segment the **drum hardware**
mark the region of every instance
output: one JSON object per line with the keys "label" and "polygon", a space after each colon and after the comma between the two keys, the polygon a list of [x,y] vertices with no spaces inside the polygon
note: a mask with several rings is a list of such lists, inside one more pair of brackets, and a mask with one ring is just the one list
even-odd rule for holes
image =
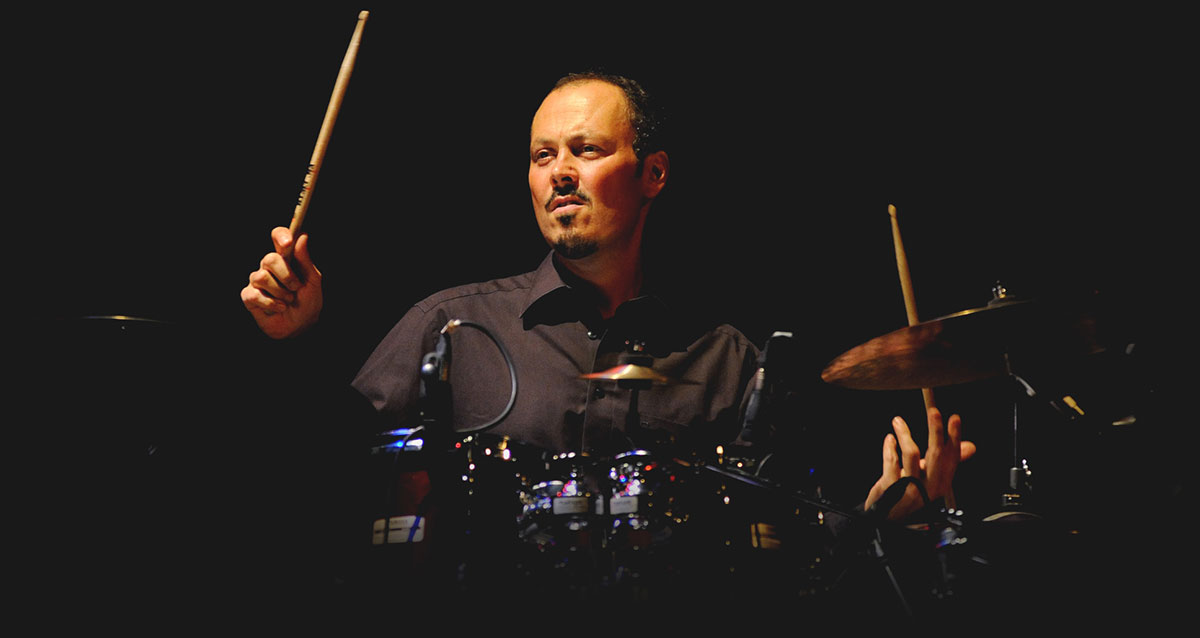
{"label": "drum hardware", "polygon": [[1023,399],[1043,400],[1064,418],[1075,419],[1082,415],[1082,407],[1069,395],[1056,399],[1042,397],[1021,369],[1051,368],[1060,363],[1104,353],[1093,315],[1071,303],[1055,303],[1016,297],[998,281],[992,289],[992,298],[985,306],[969,309],[892,331],[851,348],[830,362],[820,375],[825,382],[854,389],[891,390],[940,387],[1006,376],[1014,392],[1011,423],[1013,454],[1001,503],[1007,508],[1018,507],[1032,489],[1032,472],[1020,438],[1020,405]]}
{"label": "drum hardware", "polygon": [[636,551],[644,550],[667,541],[672,536],[674,528],[686,522],[686,511],[676,511],[681,504],[677,499],[675,468],[668,462],[660,461],[648,450],[636,449],[615,456],[609,470],[604,512],[611,520],[608,540],[615,550],[626,549]]}
{"label": "drum hardware", "polygon": [[[954,609],[970,601],[983,605],[995,586],[1021,600],[1040,585],[1024,578],[1028,570],[1040,567],[1043,553],[1049,554],[1078,533],[1069,525],[1063,529],[1038,513],[1035,469],[1042,475],[1048,468],[1037,466],[1029,448],[1039,437],[1030,428],[1030,419],[1042,413],[1069,424],[1094,428],[1095,435],[1109,433],[1138,420],[1131,407],[1120,403],[1124,391],[1141,389],[1120,373],[1133,364],[1132,349],[1118,332],[1120,315],[1109,316],[1103,299],[1091,296],[1058,302],[1015,297],[998,282],[987,305],[905,327],[858,345],[831,361],[821,375],[825,382],[855,389],[896,390],[946,386],[995,378],[1003,382],[1005,404],[1010,407],[1011,452],[996,513],[979,519],[977,527],[963,527],[958,509],[917,532],[916,545],[907,547],[908,538],[891,538],[887,532],[869,542],[873,569],[887,556],[879,556],[885,547],[890,555],[888,566],[901,572],[889,574],[889,583],[903,584],[902,562],[910,557],[927,562],[915,566],[914,575],[924,572],[928,590],[910,587],[898,592],[910,613],[925,591],[936,601],[957,599]],[[1086,389],[1064,387],[1062,381],[1085,385]],[[1110,318],[1118,320],[1117,328],[1106,323]],[[1060,468],[1051,468],[1051,482]],[[1108,348],[1114,341],[1123,347]]]}
{"label": "drum hardware", "polygon": [[[514,363],[505,346],[483,325],[471,321],[454,318],[448,321],[439,332],[434,351],[428,353],[423,357],[419,371],[420,379],[420,392],[418,400],[422,423],[423,434],[435,450],[451,451],[451,447],[462,449],[464,435],[469,443],[473,434],[488,431],[503,421],[511,412],[517,398],[518,382]],[[498,415],[481,425],[461,430],[456,428],[451,399],[450,375],[452,360],[452,334],[462,327],[467,327],[480,331],[494,344],[505,361],[510,375],[511,389],[508,402]],[[468,484],[466,493],[467,501],[465,507],[469,519],[471,515],[475,493],[470,484],[473,480],[468,474],[461,479]],[[474,447],[467,444],[468,466],[473,468],[474,460],[470,458]]]}
{"label": "drum hardware", "polygon": [[[1020,445],[1019,424],[1020,399],[1019,395],[1012,401],[1012,425],[1013,465],[1009,468],[1008,481],[1008,490],[1001,495],[1001,507],[1011,509],[1021,507],[1023,497],[1032,489],[1032,472],[1029,467],[1027,459],[1023,458]],[[1023,378],[1014,372],[1010,354],[1007,345],[1003,354],[1004,370],[1015,388],[1019,388],[1022,393],[1029,397],[1035,397],[1036,393],[1030,384]],[[996,307],[1012,302],[1012,298],[1001,283],[997,282],[993,288],[993,298],[989,303],[989,307]]]}
{"label": "drum hardware", "polygon": [[747,486],[762,493],[771,495],[782,501],[788,501],[802,506],[806,506],[816,512],[839,514],[848,518],[860,518],[862,514],[836,504],[822,497],[809,495],[802,492],[785,487],[773,481],[753,476],[745,472],[730,469],[721,465],[705,464],[696,464],[700,469],[731,482]]}
{"label": "drum hardware", "polygon": [[[652,360],[633,345],[632,351],[622,357],[620,366],[582,376],[588,379],[610,380],[631,391],[626,431],[634,450],[614,456],[606,502],[608,555],[614,559],[617,571],[658,575],[663,568],[692,585],[701,582],[761,590],[769,580],[777,587],[780,573],[787,571],[790,583],[807,583],[815,592],[820,559],[807,556],[813,531],[804,528],[822,525],[822,508],[837,511],[838,507],[749,475],[757,460],[730,457],[722,449],[711,463],[687,454],[688,459],[659,459],[638,444],[643,434],[637,408],[639,393],[659,386],[696,383],[667,376],[651,368]],[[756,417],[758,435],[755,450],[760,455],[773,440],[766,428],[776,419],[770,397],[786,375],[778,373],[788,361],[775,351],[790,346],[792,333],[776,332],[765,351],[774,353],[769,363],[761,356]],[[665,558],[669,565],[653,562],[656,554]],[[798,578],[796,568],[808,572]],[[678,474],[684,485],[674,482]],[[755,511],[760,507],[771,512]]]}
{"label": "drum hardware", "polygon": [[1005,358],[1017,347],[1030,352],[1043,351],[1049,354],[1089,354],[1097,351],[1084,335],[1072,335],[1071,317],[1049,304],[1013,299],[999,304],[970,309],[896,330],[853,347],[832,360],[821,373],[821,378],[827,383],[853,389],[878,390],[897,390],[947,386],[1008,375]]}
{"label": "drum hardware", "polygon": [[[460,319],[451,319],[440,329],[434,351],[424,354],[419,370],[420,386],[418,404],[422,420],[426,427],[426,436],[435,438],[436,442],[442,445],[450,445],[451,433],[470,433],[487,431],[501,423],[510,414],[515,403],[518,391],[518,382],[514,363],[505,346],[484,326],[474,322]],[[480,331],[494,344],[506,363],[511,381],[509,401],[499,414],[489,421],[469,429],[456,430],[451,400],[450,375],[452,359],[452,341],[450,336],[461,327],[468,327]]]}
{"label": "drum hardware", "polygon": [[621,387],[634,387],[640,389],[648,389],[654,386],[682,384],[694,384],[698,382],[677,379],[663,375],[647,365],[641,365],[634,363],[625,363],[603,371],[581,375],[582,379],[603,380],[614,380],[626,385]]}
{"label": "drum hardware", "polygon": [[[774,441],[775,427],[776,397],[784,375],[778,374],[777,367],[785,367],[791,363],[792,355],[791,348],[793,332],[777,331],[768,338],[758,358],[753,389],[747,405],[740,438],[760,449],[770,450]],[[786,348],[784,357],[776,354],[780,348]]]}
{"label": "drum hardware", "polygon": [[[1019,422],[1020,401],[1019,396],[1012,401],[1012,465],[1009,469],[1007,490],[1002,494],[1001,505],[1005,508],[1016,508],[1020,506],[1024,497],[1032,488],[1032,472],[1029,467],[1028,460],[1022,456],[1019,433],[1020,429]],[[1012,372],[1007,356],[1006,365],[1010,378],[1015,385],[1020,387],[1027,396],[1032,397],[1036,395],[1032,387],[1020,376]]]}
{"label": "drum hardware", "polygon": [[[1005,376],[1029,398],[1037,395],[1028,381],[1017,373],[1015,364],[1101,352],[1090,318],[1069,308],[1012,297],[999,281],[992,289],[992,298],[987,305],[923,322],[919,321],[894,207],[889,206],[898,264],[909,325],[856,346],[831,361],[820,375],[825,382],[855,389],[888,390],[921,389],[927,410],[933,406],[933,388]],[[951,553],[960,553],[967,542],[951,496],[947,500],[947,519],[944,526],[927,528],[923,533],[938,532],[933,548],[937,561],[936,578],[931,592],[937,600],[953,596],[955,576]],[[1002,501],[1005,508],[1017,509],[1032,486],[1032,473],[1019,445],[1019,397],[1012,402],[1013,459]],[[913,615],[912,607],[885,554],[881,527],[875,527],[869,550],[876,565],[882,567],[906,615]],[[1073,402],[1068,395],[1063,402],[1070,406]]]}
{"label": "drum hardware", "polygon": [[[370,555],[368,580],[383,589],[402,586],[394,580],[401,575],[435,581],[444,586],[462,588],[466,564],[499,563],[495,531],[494,511],[506,508],[517,496],[509,489],[503,502],[493,502],[499,488],[490,485],[493,474],[501,476],[514,473],[513,464],[501,470],[494,463],[515,460],[512,446],[506,439],[482,441],[481,434],[498,424],[511,413],[517,394],[516,370],[506,348],[482,325],[453,318],[439,332],[436,347],[422,358],[420,370],[419,423],[380,433],[371,449],[371,471],[383,489],[371,515]],[[452,359],[451,335],[462,326],[482,331],[496,346],[508,364],[512,388],[507,406],[489,422],[469,430],[456,431],[451,399],[450,374]],[[488,480],[476,481],[480,473],[488,474]]]}
{"label": "drum hardware", "polygon": [[638,407],[639,393],[657,386],[684,384],[698,384],[699,382],[669,377],[658,372],[652,368],[653,358],[644,352],[644,344],[632,340],[629,344],[630,351],[622,355],[619,365],[599,372],[583,374],[580,378],[590,380],[606,380],[615,381],[618,387],[630,390],[630,399],[629,408],[626,415],[624,432],[631,448],[640,448],[650,442],[650,437],[641,424],[640,415]]}

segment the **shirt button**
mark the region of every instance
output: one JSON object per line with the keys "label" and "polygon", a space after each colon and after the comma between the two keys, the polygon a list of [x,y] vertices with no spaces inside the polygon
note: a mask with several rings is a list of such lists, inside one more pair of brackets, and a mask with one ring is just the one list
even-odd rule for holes
{"label": "shirt button", "polygon": [[587,337],[592,340],[595,340],[600,338],[600,336],[598,332],[592,331],[589,330],[587,333]]}
{"label": "shirt button", "polygon": [[593,391],[593,397],[596,399],[600,399],[604,397],[606,393],[603,387],[596,386]]}

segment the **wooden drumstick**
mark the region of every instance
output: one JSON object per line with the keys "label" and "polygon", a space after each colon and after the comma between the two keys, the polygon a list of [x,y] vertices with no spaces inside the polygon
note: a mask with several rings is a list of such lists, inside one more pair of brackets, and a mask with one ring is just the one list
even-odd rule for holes
{"label": "wooden drumstick", "polygon": [[[911,327],[919,322],[914,293],[906,255],[901,237],[895,206],[889,204],[888,211],[891,222],[898,270],[906,309],[908,323]],[[922,394],[927,411],[935,405],[931,388],[922,388]]]}
{"label": "wooden drumstick", "polygon": [[[310,161],[299,197],[289,228],[294,238],[302,225],[323,160],[326,150],[355,62],[363,31],[369,12],[364,10],[359,13],[357,23],[337,77],[331,99],[326,111]],[[290,244],[287,253],[283,257],[290,257]]]}

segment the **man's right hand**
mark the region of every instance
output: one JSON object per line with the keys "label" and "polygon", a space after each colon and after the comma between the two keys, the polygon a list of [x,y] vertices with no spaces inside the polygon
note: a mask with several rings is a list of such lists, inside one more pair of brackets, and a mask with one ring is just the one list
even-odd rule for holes
{"label": "man's right hand", "polygon": [[[313,263],[308,250],[308,236],[302,233],[294,242],[288,227],[279,227],[272,230],[271,236],[275,250],[262,258],[259,269],[250,274],[248,284],[241,292],[242,301],[262,331],[271,338],[282,339],[298,336],[317,323],[323,304],[321,273]],[[292,260],[283,256],[293,254]]]}

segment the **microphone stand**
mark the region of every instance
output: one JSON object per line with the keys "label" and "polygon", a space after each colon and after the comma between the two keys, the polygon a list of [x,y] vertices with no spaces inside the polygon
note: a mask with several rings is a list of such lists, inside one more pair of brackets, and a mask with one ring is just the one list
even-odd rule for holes
{"label": "microphone stand", "polygon": [[434,447],[440,448],[448,442],[449,434],[453,429],[451,414],[451,391],[449,381],[452,348],[448,333],[449,323],[439,334],[435,350],[424,355],[419,372],[420,376],[420,388],[419,401],[421,421],[427,440],[431,440],[435,443]]}

